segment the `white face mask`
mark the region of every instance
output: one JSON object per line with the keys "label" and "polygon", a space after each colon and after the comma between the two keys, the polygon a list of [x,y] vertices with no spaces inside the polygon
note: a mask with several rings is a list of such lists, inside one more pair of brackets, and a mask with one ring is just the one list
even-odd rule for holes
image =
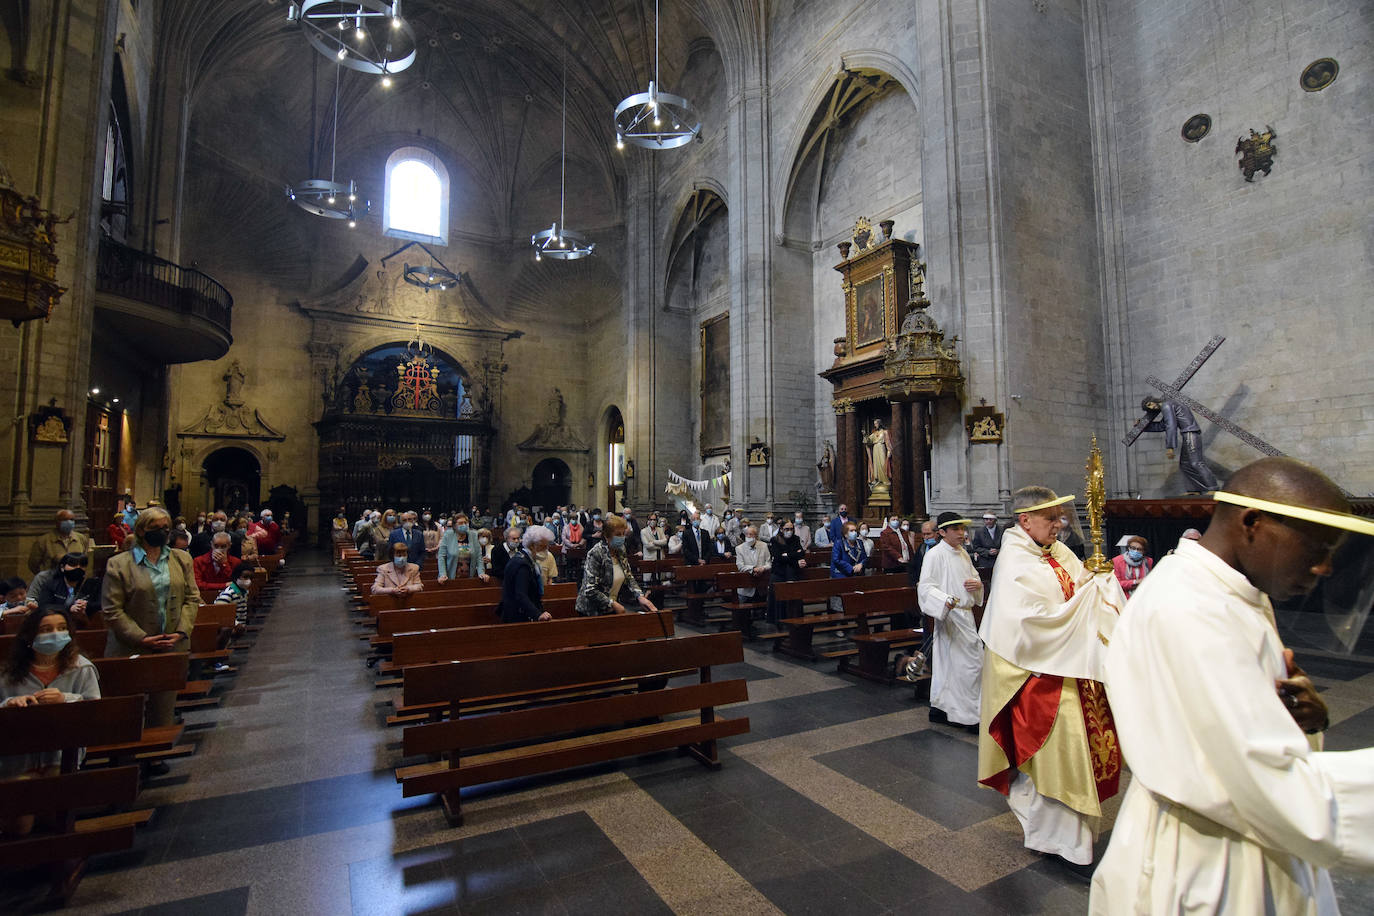
{"label": "white face mask", "polygon": [[756,538],[750,536],[745,538],[745,544],[752,547],[756,542]]}
{"label": "white face mask", "polygon": [[479,537],[479,544],[486,545],[490,540],[486,537]]}
{"label": "white face mask", "polygon": [[861,537],[867,537],[869,529],[866,527],[864,527],[858,530]]}
{"label": "white face mask", "polygon": [[251,580],[244,579],[242,580],[237,580],[237,584],[240,589],[241,590],[246,592],[250,588],[251,584]]}

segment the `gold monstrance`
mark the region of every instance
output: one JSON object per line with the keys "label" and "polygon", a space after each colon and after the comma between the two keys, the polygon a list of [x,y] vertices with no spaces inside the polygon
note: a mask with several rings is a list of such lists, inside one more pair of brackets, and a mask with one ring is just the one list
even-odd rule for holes
{"label": "gold monstrance", "polygon": [[1085,567],[1094,574],[1112,572],[1112,564],[1103,554],[1104,529],[1106,492],[1102,456],[1094,434],[1090,453],[1086,467],[1086,494],[1090,532],[1093,549],[1091,556],[1085,561]]}

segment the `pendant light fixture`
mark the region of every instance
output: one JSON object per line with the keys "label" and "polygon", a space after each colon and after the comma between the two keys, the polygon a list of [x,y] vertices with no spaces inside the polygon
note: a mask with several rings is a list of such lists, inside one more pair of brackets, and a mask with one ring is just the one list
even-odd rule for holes
{"label": "pendant light fixture", "polygon": [[380,75],[383,88],[391,87],[391,76],[409,67],[416,60],[417,48],[413,29],[401,15],[401,0],[299,0],[288,5],[288,21],[299,22],[310,44],[323,55],[359,72]]}
{"label": "pendant light fixture", "polygon": [[562,90],[562,141],[560,187],[560,209],[558,220],[552,224],[551,228],[534,234],[531,239],[536,261],[546,257],[558,260],[575,260],[592,255],[596,244],[589,241],[582,233],[566,228],[565,219],[566,177],[566,103],[567,93],[566,70],[566,48],[563,57]]}
{"label": "pendant light fixture", "polygon": [[616,147],[622,150],[626,143],[654,150],[671,149],[685,145],[698,135],[701,127],[699,118],[692,104],[685,98],[662,91],[659,86],[659,3],[655,0],[655,34],[654,79],[649,83],[647,92],[634,94],[621,101],[615,110]]}
{"label": "pendant light fixture", "polygon": [[341,63],[336,59],[336,83],[334,92],[331,149],[331,166],[329,179],[308,179],[285,189],[287,197],[308,212],[325,218],[346,220],[349,228],[355,228],[358,212],[366,214],[370,206],[367,201],[359,201],[355,184],[351,179],[346,183],[335,181],[339,95],[341,80]]}

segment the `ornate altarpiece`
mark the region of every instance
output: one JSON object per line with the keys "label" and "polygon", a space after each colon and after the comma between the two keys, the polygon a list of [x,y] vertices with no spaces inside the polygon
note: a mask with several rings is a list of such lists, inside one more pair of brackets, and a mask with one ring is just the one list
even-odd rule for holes
{"label": "ornate altarpiece", "polygon": [[[834,269],[841,274],[845,306],[845,335],[834,340],[835,363],[819,374],[832,383],[837,437],[834,467],[835,500],[848,505],[852,513],[867,519],[892,514],[925,517],[930,448],[929,403],[938,398],[960,396],[963,384],[955,352],[925,310],[929,305],[924,292],[924,265],[919,259],[920,245],[891,237],[892,221],[881,222],[883,237],[880,241],[867,219],[858,220],[852,240],[839,245],[843,260]],[[875,421],[888,431],[890,484],[874,487],[869,482],[869,450],[864,437],[875,429]]]}

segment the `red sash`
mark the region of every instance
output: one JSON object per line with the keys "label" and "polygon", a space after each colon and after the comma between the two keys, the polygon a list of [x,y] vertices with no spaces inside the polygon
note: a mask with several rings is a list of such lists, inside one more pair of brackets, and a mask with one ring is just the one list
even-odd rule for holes
{"label": "red sash", "polygon": [[[1014,772],[1042,748],[1055,723],[1064,680],[1061,675],[1029,676],[1011,700],[987,725],[988,734],[1004,752],[1010,764],[1006,769],[979,782],[1007,795]],[[1101,802],[1118,792],[1121,765],[1119,742],[1105,691],[1099,683],[1079,678],[1077,684],[1098,798]],[[1047,553],[1043,556],[1058,580],[1065,602],[1075,595],[1075,585],[1067,571]]]}

